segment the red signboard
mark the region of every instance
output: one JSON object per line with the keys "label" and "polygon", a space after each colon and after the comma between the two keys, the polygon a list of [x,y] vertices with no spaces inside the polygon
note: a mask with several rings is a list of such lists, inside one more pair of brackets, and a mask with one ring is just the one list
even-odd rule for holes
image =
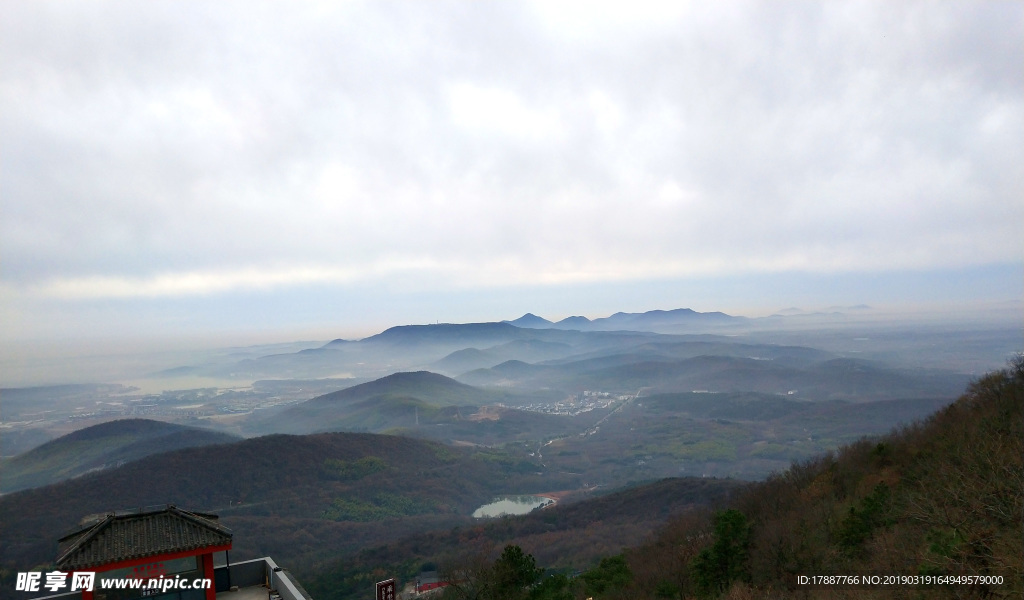
{"label": "red signboard", "polygon": [[376,583],[376,600],[396,600],[396,580],[393,578],[391,579]]}

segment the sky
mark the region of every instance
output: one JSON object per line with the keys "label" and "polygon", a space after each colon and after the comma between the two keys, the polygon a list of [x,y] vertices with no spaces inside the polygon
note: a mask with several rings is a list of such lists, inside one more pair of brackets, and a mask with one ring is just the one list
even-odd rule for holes
{"label": "sky", "polygon": [[1024,309],[1024,2],[188,2],[65,2],[0,0],[0,344],[7,353],[31,343],[102,345],[119,339],[257,341],[361,337],[397,324],[513,319],[529,311],[551,319],[686,307],[758,316],[795,306],[809,310],[846,305]]}

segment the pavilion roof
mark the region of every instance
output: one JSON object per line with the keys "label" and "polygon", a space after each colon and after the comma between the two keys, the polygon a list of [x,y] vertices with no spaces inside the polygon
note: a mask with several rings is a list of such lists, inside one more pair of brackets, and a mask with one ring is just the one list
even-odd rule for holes
{"label": "pavilion roof", "polygon": [[65,571],[86,570],[104,565],[167,554],[181,553],[211,547],[231,546],[232,531],[217,522],[218,515],[189,511],[168,505],[158,509],[130,511],[97,515],[78,530],[60,539],[57,561],[58,568]]}

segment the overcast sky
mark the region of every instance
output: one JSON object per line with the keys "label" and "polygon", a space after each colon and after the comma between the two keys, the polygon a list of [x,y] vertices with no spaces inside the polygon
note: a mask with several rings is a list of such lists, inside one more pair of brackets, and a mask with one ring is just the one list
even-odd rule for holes
{"label": "overcast sky", "polygon": [[3,342],[261,331],[280,337],[362,335],[403,323],[510,319],[530,310],[550,318],[684,307],[764,314],[791,306],[1014,303],[1024,307],[1024,68],[1023,2],[536,2],[59,2],[2,0],[0,24],[0,304]]}

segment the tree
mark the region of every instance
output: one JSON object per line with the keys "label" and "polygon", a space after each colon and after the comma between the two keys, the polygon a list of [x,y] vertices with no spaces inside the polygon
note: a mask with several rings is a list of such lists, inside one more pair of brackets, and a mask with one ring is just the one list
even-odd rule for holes
{"label": "tree", "polygon": [[[537,567],[533,556],[524,552],[518,545],[507,545],[499,557],[493,563],[482,553],[463,559],[444,569],[445,579],[450,585],[445,596],[462,600],[523,600],[531,594],[532,589],[540,580],[543,574],[543,569]],[[541,596],[546,598],[555,596]]]}
{"label": "tree", "polygon": [[574,600],[574,596],[572,587],[572,583],[566,575],[558,573],[543,579],[539,583],[531,588],[528,596],[529,600]]}
{"label": "tree", "polygon": [[493,565],[485,552],[479,552],[455,560],[441,567],[442,578],[448,585],[443,595],[444,598],[453,598],[459,600],[484,600],[490,598]]}
{"label": "tree", "polygon": [[862,551],[862,543],[871,536],[874,529],[882,525],[892,524],[888,516],[889,506],[891,502],[891,493],[889,487],[884,483],[878,483],[871,494],[863,498],[860,503],[860,509],[851,506],[848,513],[842,522],[838,534],[838,541],[848,552],[855,553]]}
{"label": "tree", "polygon": [[537,567],[533,556],[526,553],[517,545],[507,545],[500,556],[495,562],[492,569],[493,575],[492,589],[495,600],[511,600],[524,597],[528,588],[539,581],[543,573],[543,569]]}
{"label": "tree", "polygon": [[588,597],[599,597],[622,589],[629,585],[633,576],[623,554],[602,558],[598,566],[586,572],[582,575],[585,585],[585,592]]}
{"label": "tree", "polygon": [[708,596],[715,596],[725,591],[733,581],[749,579],[747,561],[750,531],[750,527],[744,514],[734,509],[717,513],[714,517],[714,541],[711,546],[700,552],[693,562],[692,569],[695,583],[702,594]]}

